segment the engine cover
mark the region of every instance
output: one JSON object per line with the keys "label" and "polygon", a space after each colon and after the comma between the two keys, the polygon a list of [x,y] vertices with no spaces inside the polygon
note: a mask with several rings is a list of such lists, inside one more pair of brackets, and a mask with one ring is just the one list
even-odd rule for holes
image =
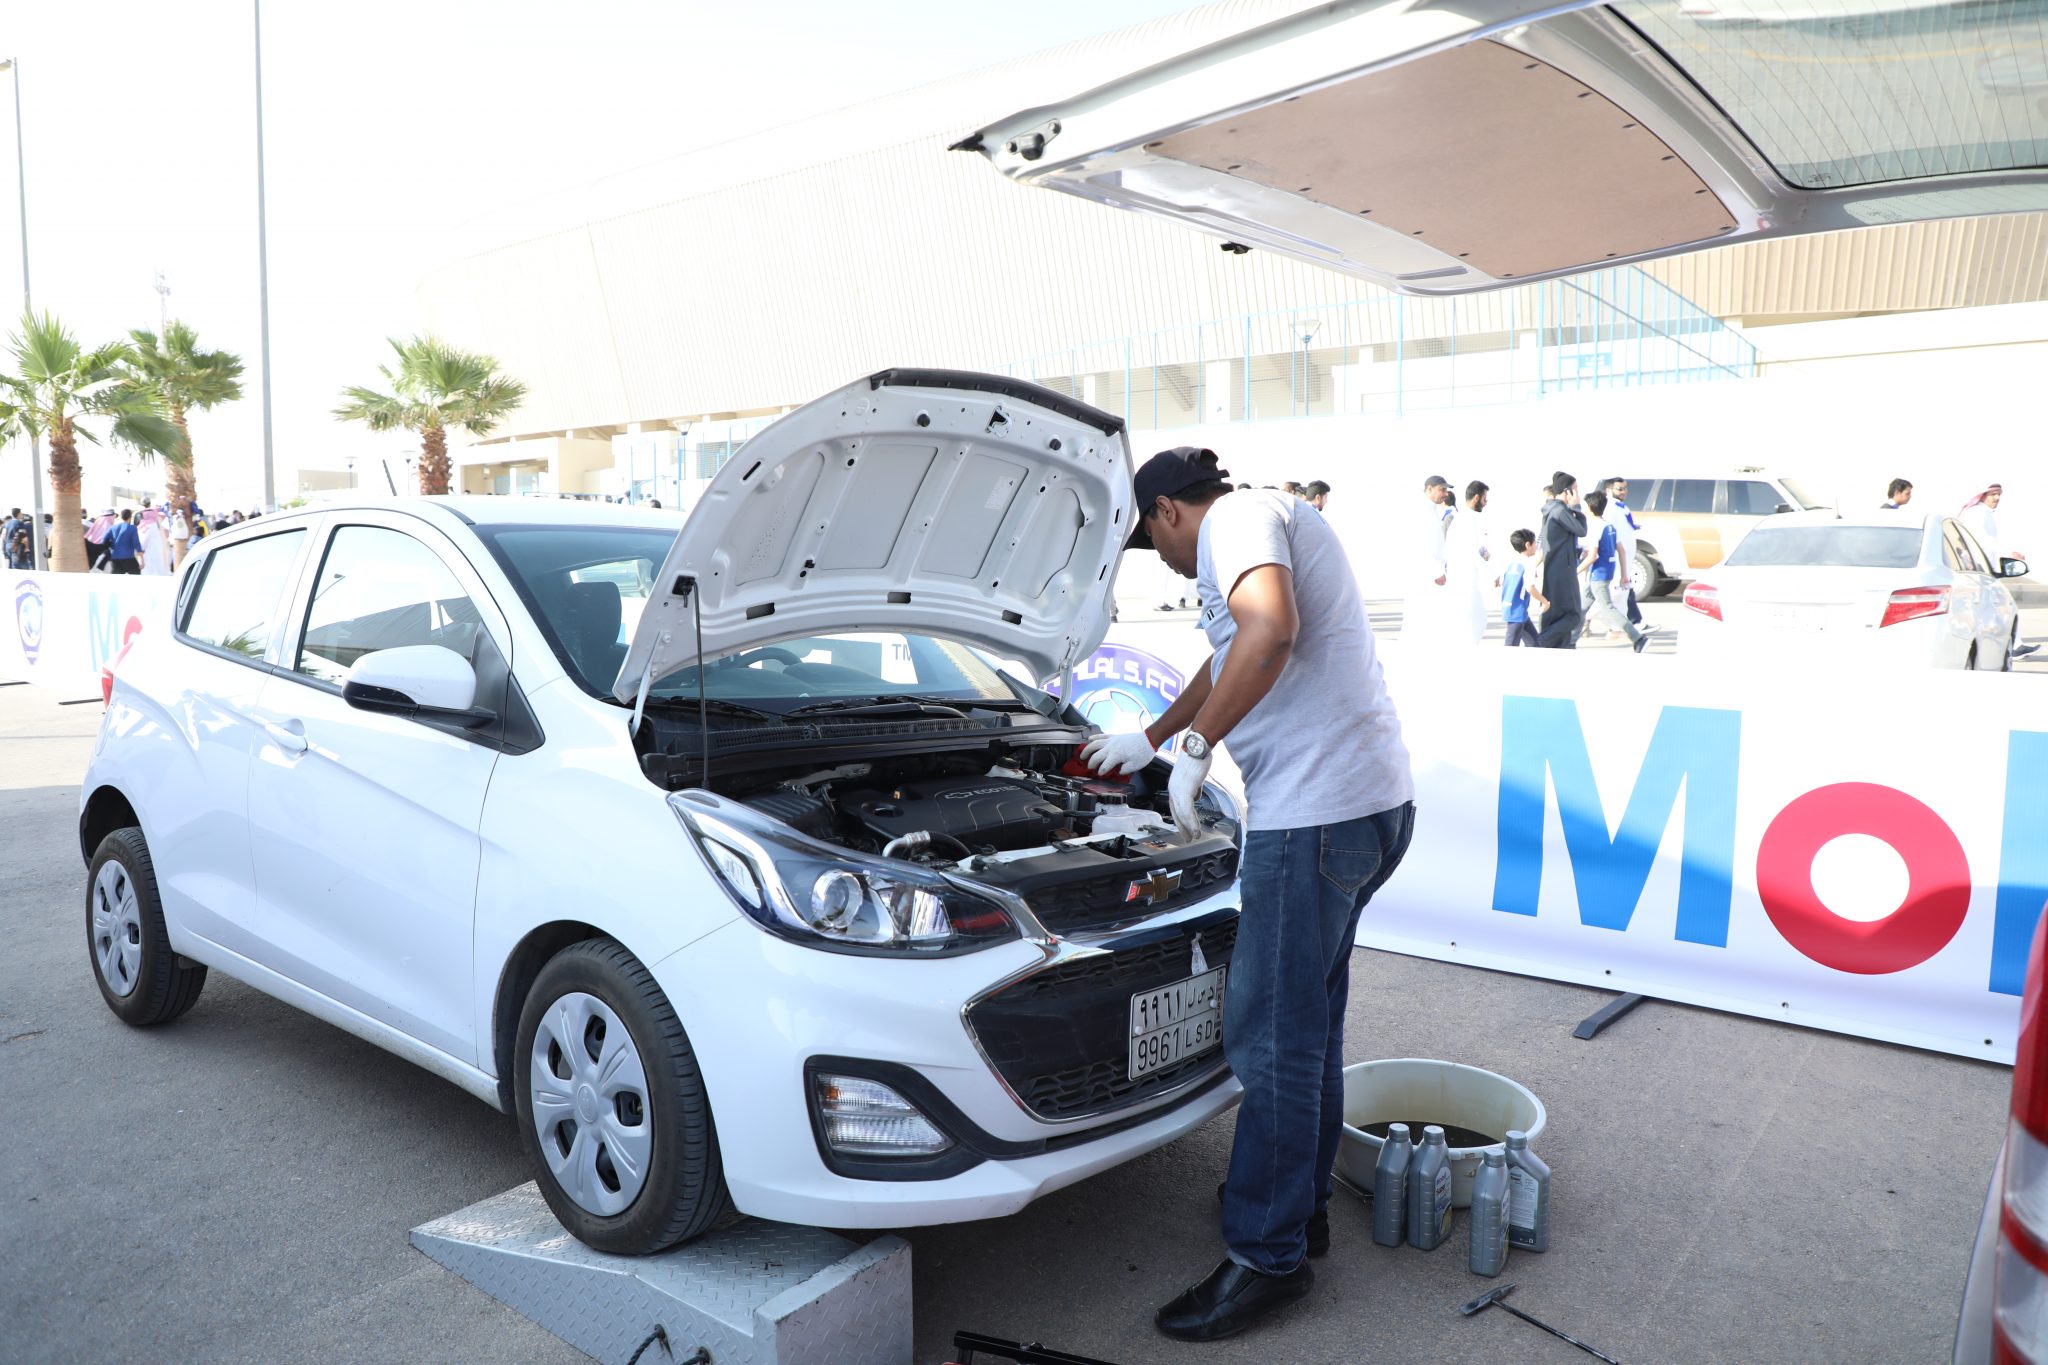
{"label": "engine cover", "polygon": [[1064,812],[1030,783],[998,777],[966,776],[914,780],[892,788],[847,790],[838,795],[842,815],[884,842],[919,830],[948,835],[976,850],[1028,848],[1048,843]]}

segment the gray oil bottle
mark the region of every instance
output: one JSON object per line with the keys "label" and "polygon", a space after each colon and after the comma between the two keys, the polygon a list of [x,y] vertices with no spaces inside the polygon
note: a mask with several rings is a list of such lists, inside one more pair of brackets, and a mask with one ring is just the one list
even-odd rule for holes
{"label": "gray oil bottle", "polygon": [[1439,1125],[1424,1126],[1422,1143],[1417,1148],[1409,1166],[1407,1207],[1408,1237],[1410,1245],[1426,1251],[1435,1249],[1444,1239],[1448,1229],[1451,1179],[1447,1145],[1444,1131]]}
{"label": "gray oil bottle", "polygon": [[1508,1174],[1503,1151],[1490,1147],[1483,1155],[1483,1163],[1475,1175],[1468,1224],[1468,1265],[1472,1273],[1487,1276],[1498,1276],[1504,1267],[1508,1252],[1507,1228]]}
{"label": "gray oil bottle", "polygon": [[1406,1224],[1406,1179],[1415,1151],[1407,1124],[1392,1123],[1382,1144],[1374,1172],[1373,1195],[1373,1236],[1377,1244],[1390,1247],[1399,1246],[1404,1240]]}
{"label": "gray oil bottle", "polygon": [[1539,1252],[1548,1250],[1551,1168],[1529,1148],[1527,1133],[1512,1129],[1505,1136],[1505,1160],[1508,1176],[1508,1236],[1510,1245],[1517,1249]]}

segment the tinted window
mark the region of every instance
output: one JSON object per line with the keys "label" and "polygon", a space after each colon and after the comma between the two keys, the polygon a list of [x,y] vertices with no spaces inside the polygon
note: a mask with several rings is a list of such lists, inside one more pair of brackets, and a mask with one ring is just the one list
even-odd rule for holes
{"label": "tinted window", "polygon": [[1942,524],[1948,566],[1953,570],[1973,572],[1988,572],[1987,565],[1955,521],[1946,521]]}
{"label": "tinted window", "polygon": [[1661,481],[1648,480],[1640,481],[1631,480],[1630,486],[1633,494],[1631,505],[1638,511],[1665,511],[1670,509],[1664,504],[1673,482],[1667,480]]}
{"label": "tinted window", "polygon": [[1698,479],[1665,480],[1660,489],[1661,510],[1679,513],[1712,513],[1714,498],[1714,481]]}
{"label": "tinted window", "polygon": [[520,593],[564,669],[588,694],[610,697],[640,615],[648,600],[652,579],[674,541],[674,531],[648,527],[481,526],[475,529]]}
{"label": "tinted window", "polygon": [[204,575],[187,610],[183,631],[192,640],[259,661],[265,655],[273,634],[290,571],[300,551],[305,533],[301,528],[211,550],[206,556]]}
{"label": "tinted window", "polygon": [[1767,483],[1751,480],[1736,480],[1727,482],[1727,512],[1736,515],[1770,515],[1776,513],[1781,505],[1787,502]]}
{"label": "tinted window", "polygon": [[1896,568],[1912,567],[1919,562],[1923,532],[1919,527],[1827,526],[1780,526],[1764,523],[1751,530],[1725,561],[1732,566],[1806,566]]}
{"label": "tinted window", "polygon": [[439,557],[410,535],[380,527],[348,526],[338,529],[329,543],[316,584],[294,670],[302,674],[339,686],[354,663],[368,652],[401,646],[442,645],[473,661],[481,620],[473,603]]}

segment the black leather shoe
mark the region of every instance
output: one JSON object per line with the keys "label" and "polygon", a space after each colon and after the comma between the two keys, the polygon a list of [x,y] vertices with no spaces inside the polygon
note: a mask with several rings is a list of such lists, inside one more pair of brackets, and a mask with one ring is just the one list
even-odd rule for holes
{"label": "black leather shoe", "polygon": [[[1306,1254],[1310,1257],[1319,1258],[1325,1255],[1329,1248],[1329,1221],[1326,1209],[1311,1214],[1305,1226],[1305,1234],[1307,1246]],[[1223,1200],[1227,1182],[1219,1182],[1217,1189],[1217,1198],[1220,1204]]]}
{"label": "black leather shoe", "polygon": [[1255,1271],[1226,1258],[1210,1275],[1159,1310],[1154,1320],[1162,1333],[1182,1341],[1208,1341],[1238,1333],[1271,1312],[1306,1295],[1313,1285],[1313,1271],[1306,1261],[1286,1275],[1270,1275]]}

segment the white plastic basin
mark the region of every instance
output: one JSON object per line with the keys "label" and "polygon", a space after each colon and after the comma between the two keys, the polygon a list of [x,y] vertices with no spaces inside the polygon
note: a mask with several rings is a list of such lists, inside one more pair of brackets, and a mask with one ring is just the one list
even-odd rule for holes
{"label": "white plastic basin", "polygon": [[[1535,1147],[1548,1120],[1545,1106],[1530,1090],[1509,1078],[1475,1067],[1432,1059],[1385,1059],[1354,1064],[1344,1069],[1344,1127],[1336,1164],[1337,1173],[1362,1190],[1370,1192],[1383,1139],[1364,1131],[1362,1125],[1375,1122],[1418,1122],[1460,1127],[1495,1136],[1496,1142],[1510,1130],[1526,1131]],[[1488,1146],[1450,1147],[1453,1208],[1469,1208],[1473,1178]],[[1419,1144],[1422,1134],[1418,1127],[1412,1135]]]}

